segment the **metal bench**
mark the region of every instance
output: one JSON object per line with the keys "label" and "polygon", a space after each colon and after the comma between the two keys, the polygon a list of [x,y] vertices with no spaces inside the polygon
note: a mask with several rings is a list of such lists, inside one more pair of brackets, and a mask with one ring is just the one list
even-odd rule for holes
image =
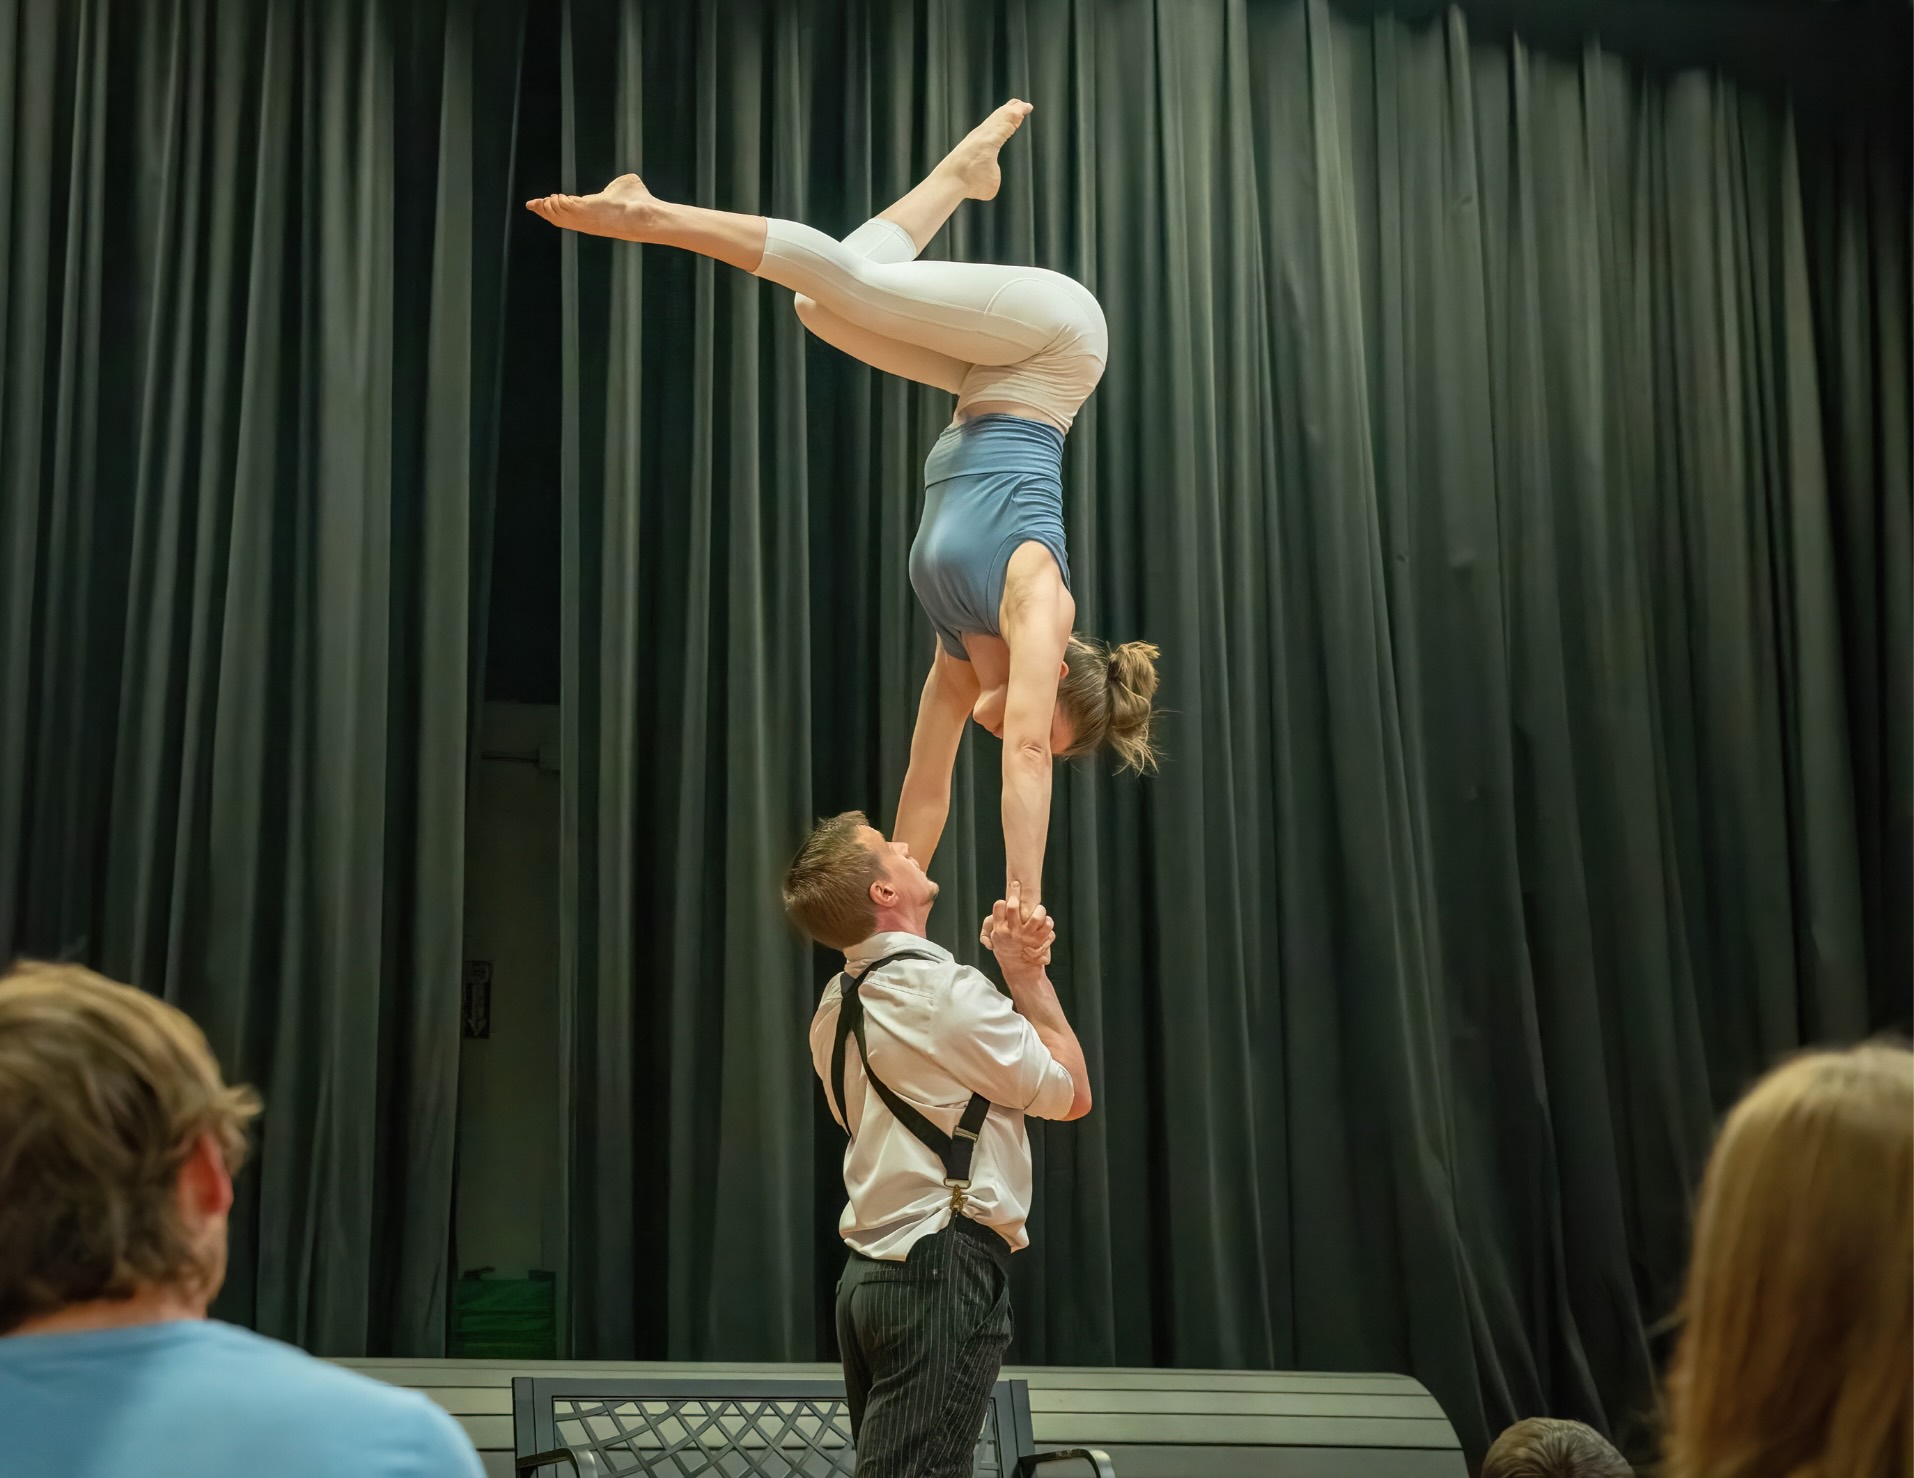
{"label": "metal bench", "polygon": [[[630,1475],[669,1475],[674,1478],[720,1475],[732,1478],[850,1478],[856,1466],[848,1410],[841,1380],[737,1376],[699,1379],[532,1376],[512,1380],[516,1474],[526,1478],[569,1472],[581,1478],[626,1478]],[[1069,1461],[1085,1464],[1100,1478],[1115,1478],[1108,1456],[1088,1447],[1037,1453],[1033,1440],[1028,1387],[1020,1380],[997,1381],[976,1449],[975,1478],[1028,1478],[1040,1465]]]}
{"label": "metal bench", "polygon": [[[1377,1373],[1012,1366],[1002,1376],[1025,1386],[1034,1440],[1047,1448],[1093,1447],[1107,1452],[1124,1478],[1451,1478],[1466,1478],[1467,1469],[1457,1436],[1430,1392],[1410,1377]],[[842,1374],[834,1364],[600,1362],[374,1359],[343,1362],[389,1382],[419,1390],[455,1416],[478,1447],[488,1478],[513,1478],[516,1447],[512,1380],[526,1375],[584,1383],[677,1380],[708,1387],[714,1382],[784,1380],[837,1383]],[[1063,1464],[1056,1478],[1075,1477]],[[569,1466],[545,1474],[570,1474]]]}

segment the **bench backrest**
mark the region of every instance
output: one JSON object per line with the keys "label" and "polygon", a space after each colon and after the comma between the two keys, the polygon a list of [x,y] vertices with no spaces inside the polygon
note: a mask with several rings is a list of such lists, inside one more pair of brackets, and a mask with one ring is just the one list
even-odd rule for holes
{"label": "bench backrest", "polygon": [[[737,1376],[704,1379],[556,1376],[513,1379],[514,1444],[520,1457],[565,1448],[593,1453],[603,1478],[633,1478],[639,1474],[694,1475],[735,1472],[765,1478],[850,1478],[856,1464],[842,1380]],[[975,1478],[1010,1478],[1028,1441],[1028,1404],[1018,1402],[1010,1380],[997,1382],[977,1448]],[[725,1452],[739,1457],[736,1467],[717,1460]]]}

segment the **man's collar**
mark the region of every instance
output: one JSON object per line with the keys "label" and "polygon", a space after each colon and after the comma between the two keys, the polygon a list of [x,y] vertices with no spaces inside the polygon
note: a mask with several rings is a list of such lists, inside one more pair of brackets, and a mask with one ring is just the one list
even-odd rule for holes
{"label": "man's collar", "polygon": [[904,931],[888,931],[875,934],[846,952],[847,963],[852,967],[859,967],[889,955],[904,953],[924,954],[943,962],[951,962],[955,958],[947,949],[922,936]]}

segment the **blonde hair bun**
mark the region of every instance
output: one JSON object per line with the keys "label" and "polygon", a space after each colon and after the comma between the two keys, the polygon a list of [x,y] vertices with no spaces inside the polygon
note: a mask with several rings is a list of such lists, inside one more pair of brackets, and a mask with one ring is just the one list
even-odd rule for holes
{"label": "blonde hair bun", "polygon": [[1138,641],[1119,644],[1111,651],[1109,662],[1110,679],[1114,684],[1146,702],[1152,698],[1158,686],[1159,677],[1154,664],[1161,654],[1159,647],[1151,643]]}
{"label": "blonde hair bun", "polygon": [[1158,647],[1147,642],[1126,642],[1111,649],[1108,664],[1110,711],[1109,743],[1116,753],[1122,767],[1142,774],[1156,770],[1159,755],[1150,736],[1155,716],[1152,701],[1160,680],[1154,661],[1161,655]]}

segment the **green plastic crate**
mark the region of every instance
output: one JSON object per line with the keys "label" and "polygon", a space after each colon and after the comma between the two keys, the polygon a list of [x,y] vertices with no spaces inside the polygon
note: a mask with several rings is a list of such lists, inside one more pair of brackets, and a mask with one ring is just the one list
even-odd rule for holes
{"label": "green plastic crate", "polygon": [[556,1358],[556,1281],[553,1273],[536,1269],[524,1278],[493,1277],[488,1267],[465,1273],[455,1285],[451,1353],[455,1358],[548,1360]]}

